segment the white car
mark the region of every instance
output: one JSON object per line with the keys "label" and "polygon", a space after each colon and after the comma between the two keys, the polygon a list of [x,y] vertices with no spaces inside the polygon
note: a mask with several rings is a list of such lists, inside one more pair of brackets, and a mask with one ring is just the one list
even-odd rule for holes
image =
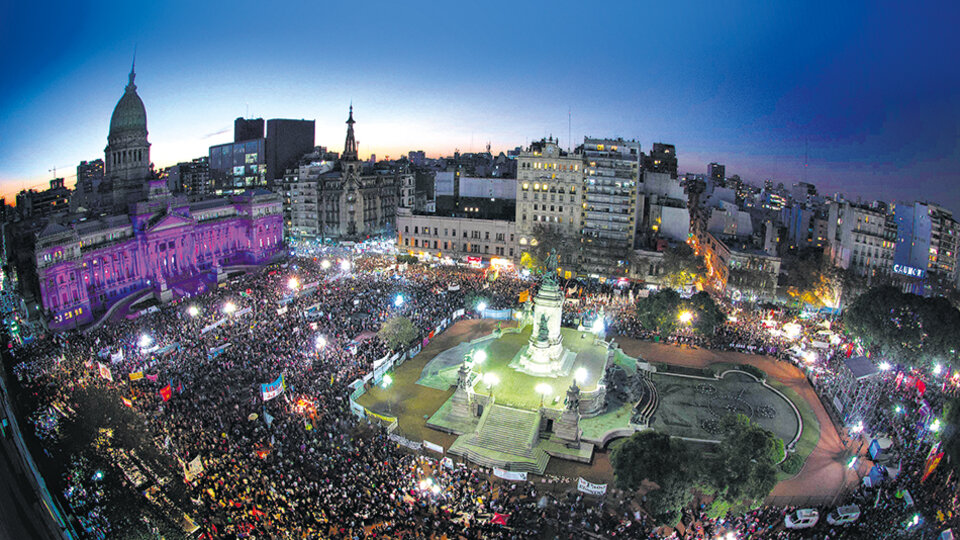
{"label": "white car", "polygon": [[854,522],[860,518],[860,510],[858,506],[854,504],[850,505],[841,506],[829,513],[826,519],[830,525],[843,525]]}
{"label": "white car", "polygon": [[799,529],[813,527],[817,522],[819,518],[819,512],[815,509],[810,508],[806,509],[800,509],[790,514],[785,517],[785,526],[790,529]]}

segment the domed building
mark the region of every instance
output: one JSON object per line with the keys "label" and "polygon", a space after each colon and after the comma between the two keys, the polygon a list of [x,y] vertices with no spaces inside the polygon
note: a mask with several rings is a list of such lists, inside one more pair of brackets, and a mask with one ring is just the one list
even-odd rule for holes
{"label": "domed building", "polygon": [[128,205],[143,198],[145,194],[143,188],[154,175],[151,169],[146,113],[143,102],[137,93],[135,82],[135,66],[132,66],[128,83],[112,114],[104,161],[105,165],[104,178],[110,187],[111,200],[102,202],[111,205],[116,209],[125,211]]}

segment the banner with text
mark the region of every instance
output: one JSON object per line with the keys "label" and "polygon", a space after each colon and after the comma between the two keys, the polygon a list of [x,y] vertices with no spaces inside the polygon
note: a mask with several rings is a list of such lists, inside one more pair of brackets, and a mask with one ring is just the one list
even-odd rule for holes
{"label": "banner with text", "polygon": [[423,447],[429,450],[443,454],[444,450],[443,446],[424,440],[423,443]]}
{"label": "banner with text", "polygon": [[600,496],[605,494],[607,490],[607,484],[594,484],[580,477],[578,480],[577,490],[581,492],[592,495]]}
{"label": "banner with text", "polygon": [[268,401],[280,395],[284,390],[285,384],[283,375],[280,375],[274,382],[267,384],[261,384],[261,394],[264,401]]}
{"label": "banner with text", "polygon": [[496,477],[507,480],[516,481],[527,481],[527,472],[520,472],[508,471],[498,468],[494,468],[493,473]]}

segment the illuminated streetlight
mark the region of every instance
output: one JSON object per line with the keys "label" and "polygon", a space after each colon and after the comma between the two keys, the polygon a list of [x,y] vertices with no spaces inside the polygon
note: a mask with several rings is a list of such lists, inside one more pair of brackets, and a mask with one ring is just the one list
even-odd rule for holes
{"label": "illuminated streetlight", "polygon": [[482,301],[477,304],[476,309],[478,313],[482,314],[487,308],[488,307],[486,302]]}
{"label": "illuminated streetlight", "polygon": [[487,359],[487,354],[484,349],[478,349],[480,350],[475,350],[472,356],[473,365],[476,366],[482,365]]}
{"label": "illuminated streetlight", "polygon": [[931,431],[935,433],[940,431],[941,427],[940,421],[939,419],[935,419],[931,424],[929,428],[930,430]]}
{"label": "illuminated streetlight", "polygon": [[153,343],[153,339],[147,334],[144,334],[140,336],[138,343],[141,348],[147,348]]}
{"label": "illuminated streetlight", "polygon": [[394,299],[394,303],[395,307],[400,307],[404,304],[404,299],[403,295],[398,293]]}
{"label": "illuminated streetlight", "polygon": [[489,372],[483,375],[482,379],[484,383],[488,385],[488,391],[490,396],[492,397],[492,388],[499,383],[499,377],[495,373]]}
{"label": "illuminated streetlight", "polygon": [[933,369],[933,373],[936,375],[940,375],[942,371],[942,365],[937,363]]}
{"label": "illuminated streetlight", "polygon": [[540,383],[535,386],[535,391],[541,395],[541,399],[540,404],[541,408],[543,405],[544,399],[546,395],[552,393],[552,389],[549,384],[544,383]]}
{"label": "illuminated streetlight", "polygon": [[288,279],[287,285],[290,290],[295,290],[299,288],[299,281],[295,276]]}
{"label": "illuminated streetlight", "polygon": [[850,428],[850,433],[853,434],[858,434],[863,431],[863,425],[862,421],[858,421],[857,424]]}
{"label": "illuminated streetlight", "polygon": [[389,374],[385,374],[382,380],[382,387],[385,389],[389,388],[393,381],[392,376]]}
{"label": "illuminated streetlight", "polygon": [[883,361],[878,366],[880,370],[885,371],[891,369],[891,365],[888,361]]}
{"label": "illuminated streetlight", "polygon": [[604,330],[605,324],[603,317],[598,316],[595,320],[592,326],[592,331],[597,334],[601,334]]}
{"label": "illuminated streetlight", "polygon": [[197,317],[199,314],[199,309],[195,306],[190,306],[187,311],[190,317]]}
{"label": "illuminated streetlight", "polygon": [[901,405],[897,405],[895,408],[895,412],[898,413],[904,412],[903,411],[903,409]]}
{"label": "illuminated streetlight", "polygon": [[577,383],[581,385],[587,380],[587,376],[588,374],[586,368],[581,367],[575,370],[574,377]]}
{"label": "illuminated streetlight", "polygon": [[342,259],[339,264],[340,264],[341,271],[342,270],[346,272],[350,271],[351,266],[351,262],[350,261],[346,259]]}
{"label": "illuminated streetlight", "polygon": [[331,267],[331,263],[328,259],[323,259],[320,264],[322,269],[326,270],[330,268]]}
{"label": "illuminated streetlight", "polygon": [[316,340],[315,341],[315,348],[318,350],[324,349],[327,344],[327,341],[325,337],[321,335],[322,336],[317,336]]}
{"label": "illuminated streetlight", "polygon": [[236,305],[231,301],[227,301],[224,305],[222,309],[223,313],[230,314],[236,311]]}
{"label": "illuminated streetlight", "polygon": [[693,314],[689,311],[683,311],[678,314],[678,319],[681,323],[686,324],[690,322],[693,318]]}

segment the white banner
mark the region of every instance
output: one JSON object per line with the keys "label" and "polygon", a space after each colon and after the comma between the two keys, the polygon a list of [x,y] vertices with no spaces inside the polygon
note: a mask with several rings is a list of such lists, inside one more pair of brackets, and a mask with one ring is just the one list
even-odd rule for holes
{"label": "white banner", "polygon": [[123,360],[124,356],[123,350],[122,349],[117,352],[110,355],[111,362],[113,363],[117,363]]}
{"label": "white banner", "polygon": [[459,291],[460,289],[460,285],[458,284],[449,284],[447,288],[449,292],[450,291]]}
{"label": "white banner", "polygon": [[201,330],[201,334],[205,334],[223,324],[226,320],[226,318],[222,318],[205,327]]}
{"label": "white banner", "polygon": [[287,306],[285,306],[277,310],[277,314],[279,315],[283,315],[288,312],[286,311],[288,310]]}
{"label": "white banner", "polygon": [[600,496],[605,494],[607,490],[607,484],[594,484],[580,477],[578,480],[578,485],[577,487],[578,491],[588,494]]}
{"label": "white banner", "polygon": [[424,440],[423,443],[423,447],[429,450],[439,453],[444,454],[444,448],[440,445]]}
{"label": "white banner", "polygon": [[444,457],[441,461],[442,466],[448,469],[453,470],[454,468],[454,461],[449,457]]}
{"label": "white banner", "polygon": [[252,307],[247,307],[245,308],[240,310],[235,313],[235,315],[239,317],[248,313],[252,312]]}
{"label": "white banner", "polygon": [[452,319],[456,319],[465,315],[465,310],[463,309],[459,309],[455,311],[454,311],[452,315]]}
{"label": "white banner", "polygon": [[493,472],[494,476],[507,480],[516,481],[527,481],[527,472],[517,472],[502,470],[504,469],[494,468]]}

